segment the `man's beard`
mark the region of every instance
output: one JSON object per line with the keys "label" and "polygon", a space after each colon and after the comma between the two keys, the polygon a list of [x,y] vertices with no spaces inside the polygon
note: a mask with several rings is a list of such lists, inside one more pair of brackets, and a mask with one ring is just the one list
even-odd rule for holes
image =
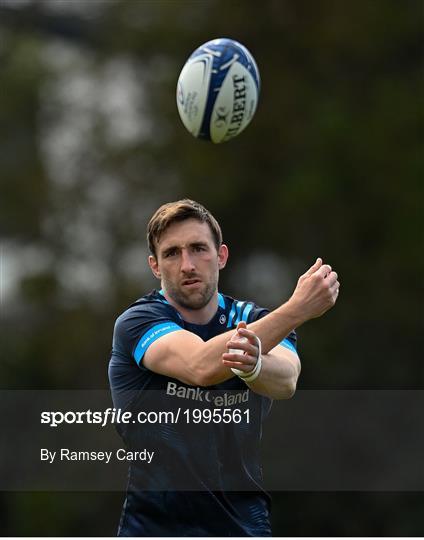
{"label": "man's beard", "polygon": [[188,292],[186,293],[172,283],[164,279],[165,290],[174,301],[183,308],[195,310],[200,310],[208,304],[217,290],[217,282],[213,279],[206,283],[202,282],[204,288],[194,292]]}

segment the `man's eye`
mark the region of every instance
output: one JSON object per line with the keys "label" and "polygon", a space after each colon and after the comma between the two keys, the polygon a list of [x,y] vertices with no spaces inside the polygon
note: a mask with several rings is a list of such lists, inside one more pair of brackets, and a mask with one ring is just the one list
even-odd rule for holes
{"label": "man's eye", "polygon": [[194,249],[196,252],[201,252],[206,250],[207,249],[203,246],[195,246]]}
{"label": "man's eye", "polygon": [[171,250],[165,253],[165,258],[171,257],[176,255],[176,250]]}

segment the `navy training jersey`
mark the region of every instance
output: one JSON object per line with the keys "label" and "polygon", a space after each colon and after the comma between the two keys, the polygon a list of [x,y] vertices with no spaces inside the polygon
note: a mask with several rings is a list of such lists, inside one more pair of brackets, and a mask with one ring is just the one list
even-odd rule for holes
{"label": "navy training jersey", "polygon": [[[270,536],[270,497],[263,489],[259,445],[262,433],[262,422],[269,412],[273,400],[255,393],[237,376],[217,385],[208,387],[195,387],[156,373],[144,367],[143,358],[149,346],[165,334],[183,329],[193,332],[205,341],[235,328],[240,320],[250,323],[266,315],[269,311],[250,302],[239,301],[218,293],[218,311],[207,325],[199,325],[185,322],[176,309],[170,305],[159,291],[154,291],[135,302],[116,320],[111,359],[109,365],[109,378],[114,406],[135,415],[143,415],[143,423],[119,424],[117,428],[129,451],[155,451],[155,456],[150,464],[134,461],[129,468],[127,492],[118,532],[118,536]],[[296,352],[296,336],[293,331],[281,344]],[[165,411],[169,415],[156,422],[145,422],[147,412],[154,419]],[[224,410],[227,417],[232,421],[224,422]],[[217,413],[216,423],[211,417]]]}

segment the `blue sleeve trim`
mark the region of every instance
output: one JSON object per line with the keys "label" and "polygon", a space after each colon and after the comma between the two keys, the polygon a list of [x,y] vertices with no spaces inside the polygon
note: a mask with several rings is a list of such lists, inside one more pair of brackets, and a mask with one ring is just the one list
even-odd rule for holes
{"label": "blue sleeve trim", "polygon": [[296,354],[298,354],[295,345],[287,338],[286,338],[278,344],[290,350]]}
{"label": "blue sleeve trim", "polygon": [[158,324],[149,329],[139,340],[134,352],[134,358],[138,365],[150,345],[158,339],[163,336],[171,332],[183,329],[175,323],[171,321],[159,324]]}

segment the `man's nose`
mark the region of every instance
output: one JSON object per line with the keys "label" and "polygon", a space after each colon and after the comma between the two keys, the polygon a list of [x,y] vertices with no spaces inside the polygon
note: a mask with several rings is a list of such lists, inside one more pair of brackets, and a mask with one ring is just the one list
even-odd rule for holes
{"label": "man's nose", "polygon": [[187,250],[183,249],[182,251],[181,258],[181,271],[187,273],[193,272],[195,269],[195,267],[190,254]]}

